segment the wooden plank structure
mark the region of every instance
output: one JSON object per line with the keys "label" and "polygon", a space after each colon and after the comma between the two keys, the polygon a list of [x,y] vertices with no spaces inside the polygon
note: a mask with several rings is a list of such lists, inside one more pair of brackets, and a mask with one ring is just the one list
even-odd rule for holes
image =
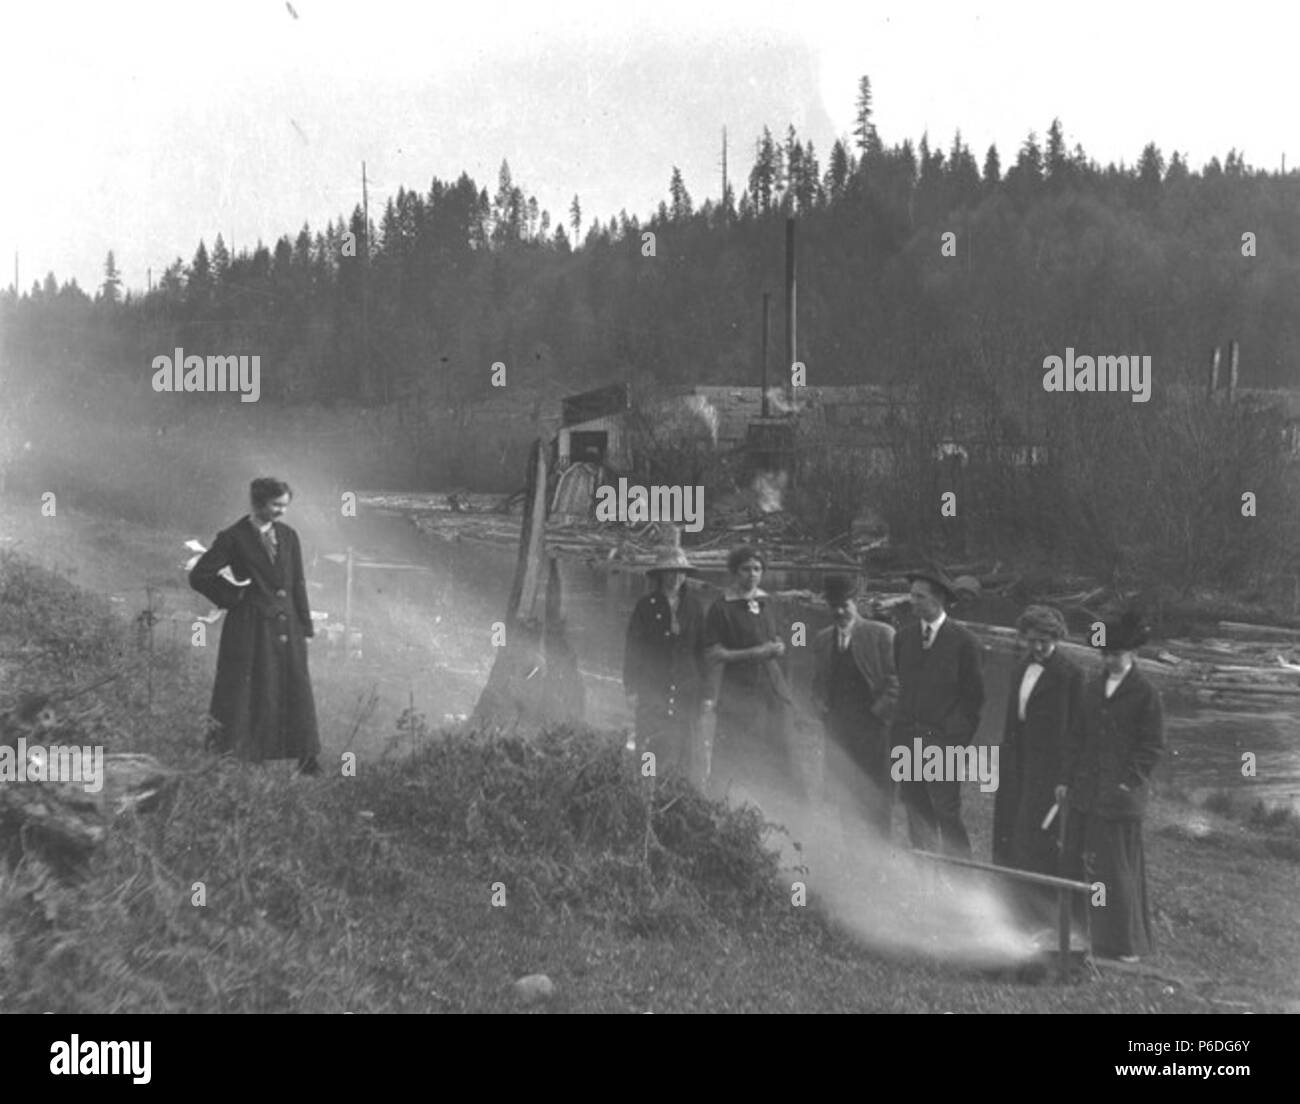
{"label": "wooden plank structure", "polygon": [[505,644],[500,649],[470,722],[479,731],[499,733],[534,730],[551,724],[581,722],[585,715],[585,694],[575,652],[568,639],[562,612],[562,591],[557,559],[544,547],[548,499],[547,444],[540,438],[532,448],[516,569],[504,620]]}

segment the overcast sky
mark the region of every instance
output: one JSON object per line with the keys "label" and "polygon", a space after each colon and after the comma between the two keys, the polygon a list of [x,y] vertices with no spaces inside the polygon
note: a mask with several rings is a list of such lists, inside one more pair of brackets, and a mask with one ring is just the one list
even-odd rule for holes
{"label": "overcast sky", "polygon": [[720,134],[727,126],[738,193],[764,123],[781,135],[790,123],[815,143],[824,168],[832,140],[850,133],[858,76],[871,75],[878,129],[887,144],[926,132],[946,150],[958,126],[981,162],[989,142],[997,142],[1005,166],[1030,128],[1042,135],[1054,115],[1095,159],[1134,162],[1149,139],[1200,164],[1235,145],[1256,166],[1300,165],[1300,137],[1295,126],[1295,8],[1278,2],[1180,5],[1107,2],[1069,5],[769,0],[547,0],[444,4],[378,0],[355,3],[286,0],[124,0],[114,3],[6,1],[0,11],[0,116],[4,155],[0,181],[0,285],[9,285],[17,250],[24,289],[51,270],[93,291],[110,248],[130,288],[220,232],[239,248],[345,213],[360,199],[360,161],[367,161],[373,218],[400,184],[426,191],[433,176],[454,179],[464,169],[492,192],[503,156],[521,185],[558,219],[578,193],[585,218],[650,213],[665,194],[673,164],[679,165],[696,203],[720,193]]}

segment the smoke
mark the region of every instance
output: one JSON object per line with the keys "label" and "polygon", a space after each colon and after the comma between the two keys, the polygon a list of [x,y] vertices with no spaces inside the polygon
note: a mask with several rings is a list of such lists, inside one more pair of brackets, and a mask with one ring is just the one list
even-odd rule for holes
{"label": "smoke", "polygon": [[772,473],[760,472],[754,478],[751,488],[756,497],[759,509],[765,514],[783,510],[783,496],[789,480],[788,474],[784,472]]}
{"label": "smoke", "polygon": [[715,407],[703,395],[690,395],[685,398],[684,403],[687,410],[704,425],[709,434],[712,445],[716,448],[718,441],[719,416]]}
{"label": "smoke", "polygon": [[848,790],[851,779],[830,779],[828,791],[797,807],[787,799],[749,787],[733,795],[755,801],[769,818],[785,827],[783,856],[792,880],[806,881],[810,906],[820,906],[861,945],[892,955],[916,954],[955,965],[993,969],[1025,963],[1042,948],[1017,924],[1002,889],[991,875],[915,856],[909,849],[884,839],[854,810]]}

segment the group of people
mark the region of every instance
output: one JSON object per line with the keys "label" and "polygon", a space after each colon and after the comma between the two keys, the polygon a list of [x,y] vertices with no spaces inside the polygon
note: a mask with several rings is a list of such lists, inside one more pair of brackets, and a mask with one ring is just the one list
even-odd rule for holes
{"label": "group of people", "polygon": [[[1016,625],[1025,654],[1012,671],[1000,744],[992,858],[995,864],[1102,886],[1089,900],[1092,946],[1096,954],[1131,961],[1154,948],[1141,830],[1154,767],[1164,747],[1161,699],[1135,660],[1150,631],[1131,609],[1108,620],[1099,643],[1104,671],[1090,679],[1058,648],[1068,629],[1059,610],[1032,604]],[[858,579],[841,573],[825,577],[822,590],[832,623],[813,637],[810,698],[823,726],[823,777],[816,796],[890,838],[895,798],[903,805],[913,848],[969,858],[972,846],[961,817],[961,780],[952,777],[895,779],[893,748],[972,747],[986,702],[980,648],[974,636],[947,614],[959,587],[939,568],[910,572],[910,614],[899,627],[862,616],[857,607]],[[648,571],[653,588],[636,603],[627,632],[623,682],[634,710],[638,750],[654,752],[657,772],[677,768],[719,797],[739,790],[773,806],[809,799],[795,744],[787,642],[762,581],[766,561],[760,549],[743,545],[729,555],[730,584],[707,609],[684,580],[695,571],[681,547],[667,547]],[[1017,891],[1017,904],[1027,924],[1044,923],[1051,915],[1050,891],[1031,884]],[[703,733],[713,728],[711,750]]]}
{"label": "group of people", "polygon": [[[1104,886],[1090,901],[1093,950],[1108,957],[1131,958],[1151,951],[1152,935],[1141,828],[1154,768],[1164,749],[1162,701],[1134,659],[1149,632],[1132,610],[1107,621],[1100,641],[1103,671],[1088,680],[1058,647],[1068,628],[1059,610],[1033,604],[1018,619],[1025,656],[1012,672],[1001,739],[992,851],[995,864]],[[939,568],[910,572],[910,614],[898,628],[859,614],[857,579],[840,573],[824,578],[823,593],[832,622],[812,639],[811,700],[823,726],[824,775],[818,796],[890,838],[895,794],[904,807],[913,848],[969,858],[972,847],[961,817],[961,781],[913,770],[907,780],[894,780],[894,748],[970,748],[978,736],[985,699],[980,648],[973,635],[947,615],[959,587]],[[623,681],[635,713],[637,745],[656,756],[656,772],[680,770],[719,795],[742,791],[775,808],[809,798],[796,745],[786,637],[762,581],[766,564],[762,550],[743,545],[729,555],[730,584],[707,609],[684,580],[696,572],[682,548],[673,545],[649,569],[653,589],[636,603],[627,632]],[[226,611],[210,712],[212,747],[254,761],[295,758],[302,773],[318,773],[320,745],[305,642],[313,633],[298,534],[281,520],[293,497],[287,483],[262,477],[250,486],[250,513],[221,532],[191,570],[190,584]],[[1049,901],[1028,890],[1018,900],[1028,921],[1046,918]],[[1057,815],[1065,817],[1064,839],[1053,828]]]}

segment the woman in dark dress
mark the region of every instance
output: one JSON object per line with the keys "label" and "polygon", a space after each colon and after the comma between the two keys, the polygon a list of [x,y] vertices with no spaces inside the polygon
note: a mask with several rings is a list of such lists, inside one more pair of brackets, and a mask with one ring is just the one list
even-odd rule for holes
{"label": "woman in dark dress", "polygon": [[1135,664],[1135,650],[1148,640],[1149,631],[1133,611],[1106,623],[1102,653],[1105,670],[1085,684],[1080,719],[1064,771],[1069,784],[1058,791],[1068,797],[1070,818],[1067,843],[1076,877],[1101,886],[1104,896],[1095,889],[1090,908],[1093,953],[1130,962],[1153,951],[1154,942],[1145,874],[1145,861],[1141,828],[1149,793],[1152,772],[1165,747],[1161,697]]}
{"label": "woman in dark dress", "polygon": [[[1069,737],[1079,719],[1083,686],[1082,672],[1061,653],[1057,643],[1067,635],[1067,624],[1058,609],[1043,605],[1030,605],[1016,622],[1026,657],[1014,668],[1009,686],[1000,756],[1000,781],[995,801],[993,862],[1041,874],[1058,875],[1062,869],[1058,843],[1061,820],[1055,790],[1061,784]],[[1017,899],[1027,921],[1039,925],[1051,923],[1055,909],[1055,890],[1027,883],[1017,885]]]}
{"label": "woman in dark dress", "polygon": [[671,769],[687,773],[695,780],[700,773],[698,748],[699,720],[705,663],[702,642],[704,615],[702,603],[683,585],[688,574],[697,574],[681,548],[674,545],[665,548],[647,574],[654,583],[654,590],[637,601],[629,623],[625,647],[623,683],[635,716],[637,752],[653,752],[656,777]]}
{"label": "woman in dark dress", "polygon": [[711,786],[715,793],[724,794],[733,784],[762,800],[800,797],[802,791],[791,745],[791,694],[782,662],[786,651],[767,593],[759,587],[765,564],[760,550],[744,545],[731,553],[727,562],[734,582],[712,605],[706,619],[704,637],[707,659],[718,666],[716,701],[705,701],[705,710],[716,708],[716,725],[712,761]]}

